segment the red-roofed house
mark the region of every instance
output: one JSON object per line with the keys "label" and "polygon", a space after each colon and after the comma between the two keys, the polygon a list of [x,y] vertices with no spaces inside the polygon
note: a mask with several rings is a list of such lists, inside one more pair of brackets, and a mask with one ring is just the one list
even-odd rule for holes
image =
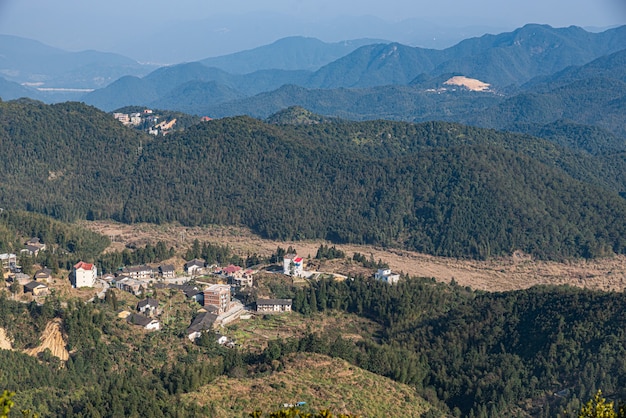
{"label": "red-roofed house", "polygon": [[226,275],[228,277],[240,277],[243,275],[243,271],[241,267],[240,266],[236,266],[232,264],[222,269],[222,274]]}
{"label": "red-roofed house", "polygon": [[96,281],[97,275],[97,269],[95,265],[91,263],[86,263],[81,261],[74,265],[73,283],[73,287],[77,288],[84,287],[93,287]]}
{"label": "red-roofed house", "polygon": [[292,276],[296,276],[300,277],[303,276],[303,258],[298,256],[295,254],[287,254],[284,258],[284,274]]}

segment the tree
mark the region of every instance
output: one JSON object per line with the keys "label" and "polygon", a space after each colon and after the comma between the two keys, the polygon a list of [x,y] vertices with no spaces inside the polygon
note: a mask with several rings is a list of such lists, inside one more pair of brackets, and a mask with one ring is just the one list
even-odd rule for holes
{"label": "tree", "polygon": [[6,389],[0,396],[0,418],[8,418],[11,409],[14,405],[12,398],[15,394],[14,392],[10,392]]}
{"label": "tree", "polygon": [[582,407],[577,416],[579,418],[626,418],[626,405],[620,405],[616,412],[614,402],[607,402],[605,398],[602,397],[601,390],[598,391],[592,400],[590,400]]}

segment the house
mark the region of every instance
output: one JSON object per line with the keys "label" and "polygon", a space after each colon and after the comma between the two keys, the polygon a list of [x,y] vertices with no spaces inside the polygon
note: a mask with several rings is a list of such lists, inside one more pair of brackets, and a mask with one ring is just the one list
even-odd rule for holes
{"label": "house", "polygon": [[131,324],[140,326],[147,330],[160,330],[160,323],[158,320],[147,317],[139,314],[131,314],[126,318],[127,322]]}
{"label": "house", "polygon": [[193,286],[188,284],[182,285],[170,283],[164,284],[166,283],[157,283],[153,286],[158,289],[172,289],[179,290],[183,292],[187,298],[193,298],[197,302],[202,304],[203,298],[203,291],[199,290],[198,286]]}
{"label": "house", "polygon": [[256,303],[257,307],[257,312],[268,313],[287,312],[291,312],[292,308],[292,299],[258,299]]}
{"label": "house", "polygon": [[128,125],[130,122],[130,118],[128,114],[122,113],[115,113],[114,112],[113,117],[120,122],[125,125]]}
{"label": "house", "polygon": [[115,279],[115,275],[114,275],[111,273],[106,273],[101,276],[101,279],[109,283],[113,282]]}
{"label": "house", "polygon": [[153,276],[153,268],[146,265],[142,265],[140,266],[124,267],[121,271],[122,274],[136,280],[148,279]]}
{"label": "house", "polygon": [[210,331],[214,329],[215,323],[217,319],[217,315],[210,313],[204,312],[200,313],[196,316],[187,330],[188,337],[191,341],[195,341],[200,336],[203,331]]}
{"label": "house", "polygon": [[255,273],[251,270],[249,269],[242,273],[241,277],[233,277],[232,279],[232,283],[237,286],[242,287],[252,287],[253,285],[253,273]]}
{"label": "house", "polygon": [[135,295],[140,295],[147,289],[147,285],[143,282],[129,277],[123,277],[120,279],[116,280],[115,285],[117,289],[131,293]]}
{"label": "house", "polygon": [[159,274],[162,278],[166,279],[175,277],[175,269],[174,265],[169,264],[159,265],[158,270]]}
{"label": "house", "polygon": [[38,246],[28,245],[26,245],[25,248],[20,250],[20,254],[25,254],[29,256],[33,256],[36,257],[42,249]]}
{"label": "house", "polygon": [[44,296],[49,294],[49,287],[44,284],[36,281],[32,281],[24,285],[24,293],[31,293],[35,296]]}
{"label": "house", "polygon": [[285,255],[283,262],[283,273],[286,275],[299,277],[303,276],[303,258],[296,255],[297,254],[292,254],[294,253]]}
{"label": "house", "polygon": [[85,287],[93,287],[96,281],[97,275],[97,269],[94,263],[88,263],[81,261],[74,265],[73,280],[72,286],[76,288]]}
{"label": "house", "polygon": [[137,310],[141,313],[150,317],[154,316],[159,314],[159,310],[158,308],[159,304],[158,300],[151,298],[147,298],[137,303]]}
{"label": "house", "polygon": [[38,253],[40,251],[45,251],[46,249],[46,244],[42,243],[38,237],[34,237],[30,239],[25,243],[25,244],[28,249],[30,247]]}
{"label": "house", "polygon": [[17,266],[17,258],[16,254],[8,253],[3,253],[5,254],[0,254],[0,261],[4,269],[14,270]]}
{"label": "house", "polygon": [[230,306],[231,297],[230,290],[230,286],[226,285],[214,284],[204,290],[204,302],[203,306],[206,307],[212,306],[217,308],[217,313],[221,314],[229,310]]}
{"label": "house", "polygon": [[34,275],[34,280],[41,282],[49,283],[52,278],[51,273],[52,275],[52,270],[47,268],[43,268],[41,269],[36,271]]}
{"label": "house", "polygon": [[205,265],[205,261],[200,259],[193,259],[185,264],[184,268],[187,273],[191,275],[195,275],[200,274],[204,269]]}
{"label": "house", "polygon": [[243,271],[241,267],[240,266],[236,266],[232,264],[222,269],[222,274],[230,278],[234,278],[243,276]]}
{"label": "house", "polygon": [[386,282],[390,284],[397,284],[400,278],[400,275],[392,272],[390,269],[378,269],[377,273],[375,273],[375,278],[376,280],[380,280]]}

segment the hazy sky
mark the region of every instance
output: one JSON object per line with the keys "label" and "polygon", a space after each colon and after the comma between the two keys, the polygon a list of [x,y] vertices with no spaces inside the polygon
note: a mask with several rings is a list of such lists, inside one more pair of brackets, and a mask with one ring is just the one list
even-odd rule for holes
{"label": "hazy sky", "polygon": [[[512,29],[528,23],[545,23],[557,27],[573,25],[585,27],[604,27],[626,24],[626,0],[407,0],[269,0],[232,0],[217,2],[205,0],[118,0],[96,1],[74,0],[0,0],[0,33],[15,35],[38,40],[50,45],[71,50],[94,49],[116,51],[132,51],[131,46],[121,47],[122,43],[132,44],[133,39],[144,42],[150,34],[184,29],[204,20],[216,25],[222,17],[226,25],[212,30],[228,32],[235,16],[246,14],[244,28],[237,28],[239,38],[249,38],[249,45],[266,43],[269,38],[301,34],[323,38],[324,32],[310,34],[316,21],[321,27],[340,17],[374,16],[392,22],[413,18],[425,19],[431,24],[445,27],[476,26]],[[366,35],[363,27],[354,36],[380,36],[376,33]],[[260,32],[272,26],[272,32],[264,37]],[[308,33],[297,33],[299,25],[307,28]],[[350,35],[349,28],[344,28],[343,34]],[[282,24],[276,14],[284,15]],[[339,39],[322,39],[330,42]]]}

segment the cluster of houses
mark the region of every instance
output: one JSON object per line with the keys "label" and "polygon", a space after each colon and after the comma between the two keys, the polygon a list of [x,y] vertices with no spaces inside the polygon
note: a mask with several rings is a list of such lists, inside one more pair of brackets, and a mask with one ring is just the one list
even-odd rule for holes
{"label": "cluster of houses", "polygon": [[163,121],[159,122],[159,116],[154,114],[154,112],[150,109],[146,109],[141,112],[131,113],[122,113],[118,112],[113,114],[114,118],[126,126],[136,127],[145,126],[148,133],[154,135],[158,135],[160,134],[165,135],[170,132],[176,123],[176,118],[169,121]]}
{"label": "cluster of houses", "polygon": [[[209,265],[202,259],[193,259],[184,264],[185,277],[177,281],[174,265],[164,264],[156,268],[146,265],[124,267],[114,274],[106,274],[99,277],[119,290],[128,292],[136,296],[141,296],[147,293],[151,286],[157,289],[173,289],[183,292],[186,297],[200,304],[199,312],[188,328],[188,336],[192,341],[204,331],[214,330],[239,319],[245,310],[243,304],[232,296],[232,290],[253,287],[255,271],[231,264],[224,267]],[[143,327],[147,330],[158,330],[162,327],[159,318],[161,311],[157,300],[149,297],[138,303],[136,312],[125,311],[119,315],[131,324]],[[97,269],[94,264],[81,261],[75,264],[70,278],[74,287],[93,287],[98,279]],[[291,312],[291,299],[258,299],[256,308],[259,313]],[[199,279],[212,279],[220,283],[207,283]],[[302,259],[295,259],[299,265],[296,271],[300,271]],[[189,279],[197,279],[190,283]]]}
{"label": "cluster of houses", "polygon": [[[185,263],[184,268],[185,275],[181,278],[177,278],[175,266],[170,264],[162,264],[155,268],[147,265],[124,267],[114,274],[104,274],[99,277],[96,264],[80,261],[74,265],[69,279],[74,288],[95,287],[98,277],[119,290],[131,293],[136,296],[144,296],[151,287],[172,289],[183,292],[187,299],[191,299],[201,306],[187,330],[187,337],[193,341],[204,332],[212,332],[221,327],[239,319],[246,310],[242,303],[232,296],[233,291],[253,286],[255,271],[231,264],[224,267],[209,265],[202,259],[194,259]],[[46,268],[38,270],[33,277],[21,273],[17,256],[13,254],[0,254],[0,260],[3,270],[10,270],[9,279],[22,285],[25,293],[31,293],[35,296],[44,296],[50,293],[47,284],[51,281],[51,270]],[[160,330],[162,326],[160,318],[162,313],[157,299],[146,297],[137,304],[135,312],[123,311],[118,315],[126,320],[131,324],[149,330]],[[281,299],[259,298],[256,302],[255,312],[266,314],[292,312],[292,299]],[[283,274],[294,277],[306,277],[309,273],[304,270],[304,259],[294,254],[286,254],[283,260]],[[399,281],[400,275],[388,269],[379,269],[373,277],[393,285]],[[34,256],[47,247],[34,237],[27,242],[23,251]],[[216,283],[203,282],[199,279],[215,279]],[[227,338],[220,336],[221,343],[227,343]]]}
{"label": "cluster of houses", "polygon": [[[36,271],[33,276],[23,273],[21,267],[18,263],[18,256],[13,253],[4,253],[0,255],[1,271],[4,277],[4,272],[8,271],[7,281],[10,283],[16,283],[21,286],[24,293],[30,293],[34,296],[47,296],[50,292],[48,285],[52,278],[50,269],[44,268]],[[37,256],[41,250],[46,251],[46,246],[38,237],[34,237],[26,241],[24,248],[20,250],[20,255]]]}

